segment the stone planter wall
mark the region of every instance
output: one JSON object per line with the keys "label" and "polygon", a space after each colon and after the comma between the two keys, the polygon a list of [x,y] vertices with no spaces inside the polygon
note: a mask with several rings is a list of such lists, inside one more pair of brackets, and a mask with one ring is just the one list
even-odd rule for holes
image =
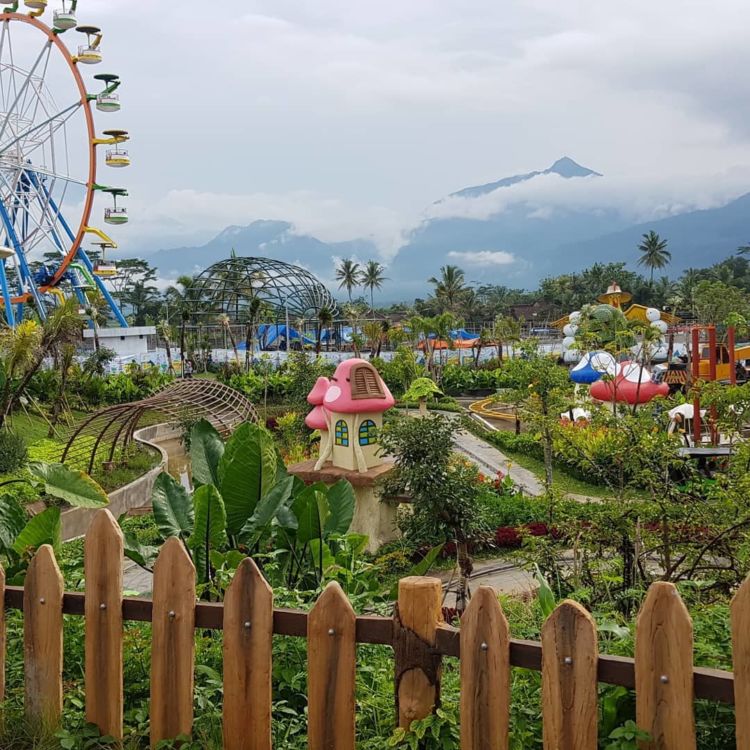
{"label": "stone planter wall", "polygon": [[[115,518],[132,509],[148,506],[156,477],[167,468],[168,456],[166,452],[160,445],[159,441],[178,437],[181,433],[180,427],[166,422],[136,430],[133,436],[136,441],[154,448],[160,452],[161,458],[160,464],[132,482],[110,493],[108,508]],[[63,542],[81,537],[85,534],[96,509],[80,508],[68,508],[61,513]]]}

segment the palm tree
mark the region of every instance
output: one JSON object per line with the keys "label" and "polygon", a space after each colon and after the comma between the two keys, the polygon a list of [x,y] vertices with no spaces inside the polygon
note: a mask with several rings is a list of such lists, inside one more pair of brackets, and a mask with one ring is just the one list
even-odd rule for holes
{"label": "palm tree", "polygon": [[24,393],[29,383],[41,366],[45,358],[59,345],[79,338],[84,323],[78,312],[78,300],[72,297],[55,307],[45,321],[40,325],[32,321],[25,321],[15,328],[3,332],[0,338],[0,351],[4,355],[0,361],[0,371],[3,384],[0,394],[0,429],[18,400]]}
{"label": "palm tree", "polygon": [[91,291],[86,296],[86,313],[91,321],[92,325],[95,352],[99,352],[100,348],[99,329],[99,324],[102,317],[102,310],[106,307],[106,302],[102,294],[97,291]]}
{"label": "palm tree", "polygon": [[378,261],[369,260],[360,275],[360,282],[363,287],[370,290],[371,304],[371,313],[374,309],[374,288],[381,289],[383,281],[387,280],[384,274],[384,268]]}
{"label": "palm tree", "polygon": [[156,329],[157,336],[162,339],[164,345],[168,366],[168,372],[173,375],[174,369],[171,353],[171,341],[173,334],[171,327],[166,319],[163,319],[157,324]]}
{"label": "palm tree", "polygon": [[235,361],[239,367],[239,356],[235,338],[232,330],[230,317],[226,314],[221,314],[219,317],[219,321],[229,338],[233,350]]}
{"label": "palm tree", "polygon": [[186,325],[190,318],[192,313],[191,306],[190,291],[195,283],[194,279],[187,275],[183,275],[177,278],[177,286],[171,286],[165,291],[165,296],[169,302],[173,304],[179,314],[180,324],[180,358],[184,368],[186,348]]}
{"label": "palm tree", "polygon": [[441,275],[439,279],[435,277],[428,278],[428,282],[435,285],[435,297],[442,304],[444,311],[455,312],[458,304],[465,293],[467,288],[465,284],[465,276],[463,270],[453,265],[447,265],[440,268]]}
{"label": "palm tree", "polygon": [[249,372],[252,359],[252,355],[254,348],[255,329],[261,308],[263,304],[262,300],[258,297],[253,297],[248,304],[246,311],[246,336],[245,343],[246,347],[245,364],[245,370]]}
{"label": "palm tree", "polygon": [[350,303],[352,299],[352,289],[360,285],[361,281],[361,271],[359,263],[351,259],[343,259],[336,270],[336,280],[340,281],[339,288],[346,288]]}
{"label": "palm tree", "polygon": [[330,343],[330,327],[333,321],[333,311],[326,307],[324,307],[319,310],[317,318],[316,344],[315,348],[316,354],[320,354],[321,348],[321,343],[322,331],[324,328],[328,331],[327,342],[327,349]]}
{"label": "palm tree", "polygon": [[650,269],[650,285],[653,286],[653,281],[654,271],[666,267],[671,260],[671,252],[666,249],[668,244],[667,240],[662,240],[659,235],[654,230],[644,233],[642,241],[638,247],[638,249],[642,254],[637,263]]}

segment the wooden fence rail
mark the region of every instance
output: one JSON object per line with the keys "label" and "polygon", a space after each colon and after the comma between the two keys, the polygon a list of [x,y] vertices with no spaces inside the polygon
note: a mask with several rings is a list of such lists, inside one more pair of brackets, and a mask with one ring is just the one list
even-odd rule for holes
{"label": "wooden fence rail", "polygon": [[193,715],[194,629],[223,629],[224,685],[224,747],[230,750],[270,750],[272,634],[305,637],[308,642],[308,742],[311,750],[354,750],[356,643],[391,645],[394,651],[395,692],[400,726],[430,714],[439,703],[442,658],[460,657],[461,750],[504,750],[508,747],[511,666],[541,671],[544,747],[553,750],[594,750],[597,746],[597,684],[603,682],[636,689],[637,724],[652,736],[643,748],[682,750],[696,747],[693,702],[698,697],[736,704],[737,748],[750,750],[750,578],[739,588],[731,607],[734,672],[693,667],[692,622],[675,587],[665,582],[652,585],[637,620],[635,659],[598,654],[596,624],[588,612],[574,601],[561,602],[544,624],[540,643],[513,639],[494,590],[482,586],[474,593],[459,630],[440,622],[441,588],[436,578],[402,578],[394,617],[357,616],[338,584],[330,582],[309,613],[273,608],[273,593],[253,561],[247,557],[236,572],[223,604],[195,602],[195,569],[181,542],[175,538],[164,544],[154,568],[153,600],[122,598],[122,534],[108,510],[98,511],[85,539],[86,593],[65,593],[52,547],[41,547],[29,566],[24,588],[7,586],[0,568],[0,698],[4,697],[5,647],[5,609],[22,609],[24,616],[25,710],[30,717],[54,726],[60,722],[62,706],[63,614],[85,616],[85,716],[106,734],[123,736],[123,620],[152,622],[151,705],[151,744],[192,732]]}

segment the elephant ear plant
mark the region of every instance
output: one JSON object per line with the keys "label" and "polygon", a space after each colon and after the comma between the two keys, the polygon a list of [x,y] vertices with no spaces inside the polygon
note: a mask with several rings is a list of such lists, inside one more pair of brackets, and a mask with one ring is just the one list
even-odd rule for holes
{"label": "elephant ear plant", "polygon": [[[199,581],[204,584],[213,581],[217,568],[235,567],[244,554],[270,553],[282,569],[291,585],[304,580],[314,585],[321,583],[326,565],[333,559],[351,524],[355,503],[354,488],[345,480],[328,487],[320,483],[307,487],[299,478],[288,475],[270,433],[263,427],[250,423],[241,424],[225,444],[209,422],[202,420],[194,425],[190,438],[190,452],[194,490],[190,490],[165,472],[157,478],[152,495],[153,514],[162,541],[174,536],[181,539],[195,564]],[[125,531],[126,554],[141,566],[150,569],[159,549],[142,545]]]}
{"label": "elephant ear plant", "polygon": [[87,508],[98,508],[106,506],[109,502],[106,492],[86,474],[58,463],[32,462],[27,466],[30,476],[26,478],[9,480],[0,484],[0,557],[6,570],[8,584],[22,585],[28,563],[37,549],[44,544],[51,544],[57,553],[62,545],[61,509],[60,505],[51,505],[36,515],[30,516],[29,512],[12,494],[4,493],[1,488],[12,484],[21,483],[30,484],[40,492],[74,507]]}

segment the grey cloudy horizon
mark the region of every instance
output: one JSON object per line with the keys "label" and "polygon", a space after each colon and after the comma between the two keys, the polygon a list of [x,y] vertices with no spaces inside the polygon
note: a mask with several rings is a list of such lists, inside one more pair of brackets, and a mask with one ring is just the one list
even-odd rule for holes
{"label": "grey cloudy horizon", "polygon": [[603,3],[592,0],[429,1],[354,3],[343,0],[250,0],[242,3],[156,2],[138,6],[124,0],[80,0],[78,19],[103,27],[105,63],[90,72],[112,71],[122,75],[122,112],[97,118],[100,125],[130,129],[133,166],[119,180],[130,188],[131,226],[117,233],[122,249],[156,250],[178,244],[199,244],[230,224],[248,224],[257,219],[284,219],[326,241],[373,238],[386,259],[392,255],[405,231],[429,215],[476,215],[502,209],[507,193],[473,202],[437,201],[460,188],[546,167],[564,154],[605,175],[600,185],[586,184],[563,196],[558,178],[519,188],[550,204],[615,201],[632,207],[633,216],[658,216],[722,203],[750,189],[750,97],[747,7],[739,0]]}

